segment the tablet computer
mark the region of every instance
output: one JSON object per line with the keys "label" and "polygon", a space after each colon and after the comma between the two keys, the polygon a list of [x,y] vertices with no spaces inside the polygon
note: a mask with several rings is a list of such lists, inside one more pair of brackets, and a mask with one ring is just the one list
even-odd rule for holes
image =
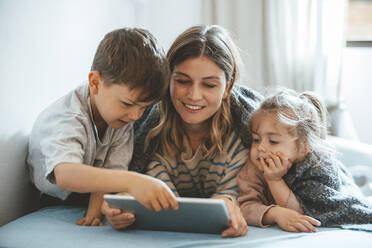
{"label": "tablet computer", "polygon": [[123,211],[129,211],[134,213],[136,217],[135,223],[128,228],[137,229],[153,230],[162,231],[172,231],[183,232],[204,233],[219,234],[230,225],[230,220],[224,200],[220,199],[200,198],[176,197],[179,204],[178,210],[168,209],[170,210],[162,210],[158,212],[148,210],[131,196],[123,195],[115,195],[105,194],[104,198],[110,206],[119,208]]}

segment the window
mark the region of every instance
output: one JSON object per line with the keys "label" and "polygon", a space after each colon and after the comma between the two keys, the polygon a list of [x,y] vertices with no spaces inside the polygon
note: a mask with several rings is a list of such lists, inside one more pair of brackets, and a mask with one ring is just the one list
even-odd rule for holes
{"label": "window", "polygon": [[347,26],[348,24],[347,31],[347,46],[372,46],[372,0],[349,0],[349,4]]}

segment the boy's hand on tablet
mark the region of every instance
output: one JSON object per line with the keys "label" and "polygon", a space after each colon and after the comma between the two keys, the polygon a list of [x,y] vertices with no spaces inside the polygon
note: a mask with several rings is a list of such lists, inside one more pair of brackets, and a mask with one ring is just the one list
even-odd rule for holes
{"label": "boy's hand on tablet", "polygon": [[146,175],[140,174],[136,174],[135,180],[128,190],[128,193],[133,196],[136,200],[148,209],[154,211],[160,211],[163,209],[167,210],[171,208],[177,211],[178,207],[178,203],[174,194],[164,182],[158,179]]}
{"label": "boy's hand on tablet", "polygon": [[104,201],[101,208],[102,213],[105,215],[108,222],[113,228],[118,229],[122,229],[126,228],[131,225],[135,222],[135,216],[133,213],[127,212],[122,212],[120,209],[116,208],[111,208],[108,203]]}

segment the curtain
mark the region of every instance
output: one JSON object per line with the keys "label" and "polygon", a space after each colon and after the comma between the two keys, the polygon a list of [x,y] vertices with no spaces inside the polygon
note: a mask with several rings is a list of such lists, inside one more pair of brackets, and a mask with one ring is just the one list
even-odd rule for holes
{"label": "curtain", "polygon": [[331,123],[331,134],[348,138],[357,139],[356,133],[348,111],[341,97],[341,86],[342,52],[345,45],[345,32],[346,12],[348,5],[348,0],[215,0],[205,1],[202,12],[206,23],[222,25],[231,30],[238,36],[238,45],[242,48],[244,60],[249,79],[246,84],[258,90],[262,90],[267,87],[283,86],[300,91],[315,91],[324,99],[330,111]]}

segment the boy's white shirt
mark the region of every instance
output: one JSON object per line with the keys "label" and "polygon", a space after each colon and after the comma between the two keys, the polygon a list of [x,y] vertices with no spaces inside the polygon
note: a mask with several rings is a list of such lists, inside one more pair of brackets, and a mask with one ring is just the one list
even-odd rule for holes
{"label": "boy's white shirt", "polygon": [[61,163],[80,163],[97,167],[127,170],[133,151],[133,122],[119,129],[107,128],[102,140],[99,139],[97,129],[93,121],[93,117],[91,108],[88,83],[86,82],[53,103],[42,112],[37,119],[30,134],[27,162],[30,170],[30,175],[31,179],[39,190],[52,196],[62,199],[66,199],[71,192],[65,190],[58,187],[55,183],[55,178],[53,172],[55,166]]}

